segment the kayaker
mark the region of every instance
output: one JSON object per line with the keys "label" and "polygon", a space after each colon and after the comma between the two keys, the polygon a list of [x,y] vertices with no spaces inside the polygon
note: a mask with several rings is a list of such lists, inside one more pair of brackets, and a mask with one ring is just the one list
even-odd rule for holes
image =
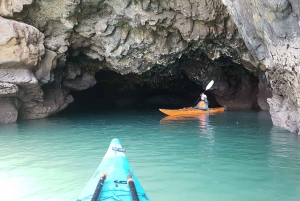
{"label": "kayaker", "polygon": [[195,107],[192,108],[203,110],[209,110],[208,105],[209,101],[208,103],[207,96],[203,93],[202,92],[200,96],[201,98],[201,99],[197,104]]}

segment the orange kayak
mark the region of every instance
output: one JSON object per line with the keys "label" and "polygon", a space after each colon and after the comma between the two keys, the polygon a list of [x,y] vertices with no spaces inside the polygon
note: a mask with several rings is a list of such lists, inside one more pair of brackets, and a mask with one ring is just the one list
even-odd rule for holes
{"label": "orange kayak", "polygon": [[215,108],[211,108],[208,110],[201,110],[189,107],[190,108],[174,109],[159,109],[161,112],[167,115],[173,116],[174,115],[188,116],[189,115],[207,114],[214,113],[221,113],[225,111],[225,108],[223,107]]}

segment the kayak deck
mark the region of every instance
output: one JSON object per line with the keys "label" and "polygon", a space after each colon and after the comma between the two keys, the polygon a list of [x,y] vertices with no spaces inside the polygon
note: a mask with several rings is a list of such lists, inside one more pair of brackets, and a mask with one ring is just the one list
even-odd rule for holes
{"label": "kayak deck", "polygon": [[217,113],[221,113],[225,111],[225,109],[224,107],[216,108],[211,108],[208,110],[201,110],[190,107],[189,108],[175,109],[159,109],[161,112],[165,114],[170,116],[175,115],[193,115],[204,114]]}
{"label": "kayak deck", "polygon": [[[145,191],[139,182],[134,174],[124,153],[126,151],[122,147],[119,140],[115,138],[111,142],[109,147],[106,153],[99,166],[92,177],[89,181],[86,186],[78,197],[77,201],[91,201],[95,192],[96,187],[101,176],[105,174],[106,179],[102,184],[101,182],[102,188],[99,197],[94,200],[99,201],[105,200],[108,201],[114,201],[118,200],[123,201],[132,201],[133,199],[132,195],[130,190],[129,181],[133,181],[138,198],[141,201],[150,201]],[[130,179],[127,177],[131,177]]]}

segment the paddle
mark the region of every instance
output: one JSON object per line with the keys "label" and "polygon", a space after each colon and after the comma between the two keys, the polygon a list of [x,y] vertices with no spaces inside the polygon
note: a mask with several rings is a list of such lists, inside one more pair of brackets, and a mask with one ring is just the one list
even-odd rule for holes
{"label": "paddle", "polygon": [[214,79],[213,81],[212,79],[206,87],[205,91],[203,93],[211,88],[214,83]]}
{"label": "paddle", "polygon": [[[205,93],[205,91],[209,90],[212,86],[214,84],[214,80],[211,80],[206,87],[204,92],[202,93]],[[201,97],[201,95],[195,103],[193,107],[196,105]]]}

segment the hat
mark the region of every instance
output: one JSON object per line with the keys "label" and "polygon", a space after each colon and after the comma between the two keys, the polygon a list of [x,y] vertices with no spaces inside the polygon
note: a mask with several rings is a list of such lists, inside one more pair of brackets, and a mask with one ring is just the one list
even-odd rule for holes
{"label": "hat", "polygon": [[207,97],[203,92],[201,95],[201,98],[207,98]]}

